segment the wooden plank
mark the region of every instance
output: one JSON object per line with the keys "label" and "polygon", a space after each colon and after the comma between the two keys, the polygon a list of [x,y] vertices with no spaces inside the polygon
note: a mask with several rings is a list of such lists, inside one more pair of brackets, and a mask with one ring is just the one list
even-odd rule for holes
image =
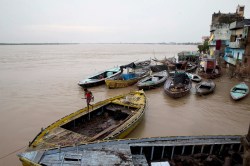
{"label": "wooden plank", "polygon": [[91,141],[96,139],[104,134],[109,131],[113,129],[119,125],[120,124],[115,124],[111,126],[101,132],[94,136],[89,140],[87,141]]}
{"label": "wooden plank", "polygon": [[40,163],[39,162],[41,159],[44,153],[44,151],[38,151],[34,159],[35,164],[36,163]]}
{"label": "wooden plank", "polygon": [[132,160],[134,165],[147,166],[148,166],[148,165],[145,155],[132,155]]}

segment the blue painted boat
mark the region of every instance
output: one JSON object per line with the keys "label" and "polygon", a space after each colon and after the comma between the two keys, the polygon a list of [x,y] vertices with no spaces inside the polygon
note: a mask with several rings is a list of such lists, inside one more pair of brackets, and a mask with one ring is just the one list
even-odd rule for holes
{"label": "blue painted boat", "polygon": [[231,87],[230,93],[231,97],[235,100],[238,100],[243,98],[248,95],[249,91],[249,87],[243,82],[241,83],[240,83],[236,85],[232,88]]}
{"label": "blue painted boat", "polygon": [[242,136],[225,135],[221,136],[187,136],[165,137],[145,138],[101,141],[82,144],[77,142],[74,146],[67,146],[59,147],[43,150],[24,152],[17,155],[24,166],[32,165],[33,166],[47,166],[51,165],[56,166],[66,165],[68,166],[72,165],[76,166],[91,165],[139,165],[146,166],[150,165],[155,166],[157,165],[166,166],[170,164],[168,162],[184,165],[187,163],[192,163],[189,165],[203,165],[203,163],[209,163],[206,165],[216,165],[213,163],[222,163],[219,165],[223,165],[228,161],[234,161],[235,165],[242,165],[243,147],[241,144],[241,140]]}
{"label": "blue painted boat", "polygon": [[115,76],[121,73],[121,71],[120,67],[115,67],[101,72],[99,72],[83,80],[79,81],[78,85],[84,87],[84,88],[87,87],[91,87],[103,84],[105,84],[105,79],[114,77]]}

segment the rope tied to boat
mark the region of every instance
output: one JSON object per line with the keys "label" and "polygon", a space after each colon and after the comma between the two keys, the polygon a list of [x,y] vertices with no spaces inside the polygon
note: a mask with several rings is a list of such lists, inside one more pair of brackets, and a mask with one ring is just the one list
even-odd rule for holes
{"label": "rope tied to boat", "polygon": [[0,157],[0,160],[5,158],[23,149],[29,147],[27,145],[23,147],[22,147],[11,152],[7,154]]}

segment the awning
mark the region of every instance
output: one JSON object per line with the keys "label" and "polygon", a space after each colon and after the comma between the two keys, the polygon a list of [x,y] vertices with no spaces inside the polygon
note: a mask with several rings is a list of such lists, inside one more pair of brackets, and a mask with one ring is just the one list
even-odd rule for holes
{"label": "awning", "polygon": [[214,35],[213,33],[210,37],[208,42],[210,42],[214,39]]}

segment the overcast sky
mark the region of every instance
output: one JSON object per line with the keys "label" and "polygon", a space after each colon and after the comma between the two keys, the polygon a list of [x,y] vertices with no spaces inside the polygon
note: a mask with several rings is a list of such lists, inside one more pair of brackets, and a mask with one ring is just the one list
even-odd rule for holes
{"label": "overcast sky", "polygon": [[29,43],[33,42],[37,43],[46,42],[44,43],[53,42],[66,43],[70,42],[85,43],[110,43],[131,42],[135,43],[150,42],[197,42],[201,41],[201,36],[209,36],[209,27],[211,23],[212,13],[220,11],[223,13],[235,12],[238,4],[245,5],[245,18],[250,18],[250,0],[0,0],[0,42],[11,43]]}

